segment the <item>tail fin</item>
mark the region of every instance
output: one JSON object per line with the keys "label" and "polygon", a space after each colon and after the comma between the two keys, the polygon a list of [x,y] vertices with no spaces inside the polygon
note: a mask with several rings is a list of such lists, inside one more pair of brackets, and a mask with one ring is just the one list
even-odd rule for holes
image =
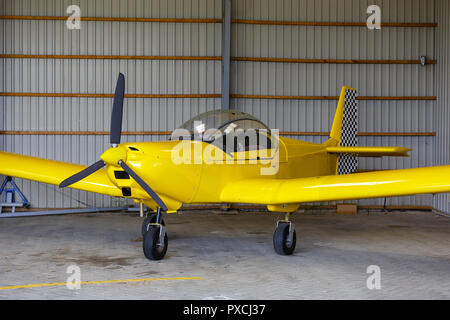
{"label": "tail fin", "polygon": [[[342,88],[333,123],[330,135],[330,139],[329,141],[338,146],[348,147],[357,146],[358,120],[357,97],[355,89],[344,86]],[[337,174],[347,174],[352,173],[357,170],[357,157],[346,154],[341,154],[338,159]]]}

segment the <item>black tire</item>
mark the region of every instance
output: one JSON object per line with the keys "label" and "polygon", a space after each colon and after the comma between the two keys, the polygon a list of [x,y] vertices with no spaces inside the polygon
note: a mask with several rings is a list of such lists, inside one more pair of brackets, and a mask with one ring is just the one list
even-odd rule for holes
{"label": "black tire", "polygon": [[[152,213],[154,214],[149,214],[144,220],[142,224],[141,231],[141,233],[142,237],[143,237],[149,228],[150,224],[152,223],[156,223],[156,213]],[[163,219],[161,222],[161,223],[164,227],[165,225],[165,223]]]}
{"label": "black tire", "polygon": [[290,255],[294,252],[296,245],[296,233],[294,229],[292,243],[288,243],[287,238],[288,240],[289,232],[289,223],[284,223],[280,222],[277,227],[274,234],[273,240],[274,248],[277,253],[281,255]]}
{"label": "black tire", "polygon": [[163,245],[161,246],[159,245],[160,227],[158,226],[151,225],[146,233],[145,233],[143,241],[143,249],[145,257],[150,260],[161,260],[165,255],[167,251],[168,245],[168,238],[167,233],[165,233]]}

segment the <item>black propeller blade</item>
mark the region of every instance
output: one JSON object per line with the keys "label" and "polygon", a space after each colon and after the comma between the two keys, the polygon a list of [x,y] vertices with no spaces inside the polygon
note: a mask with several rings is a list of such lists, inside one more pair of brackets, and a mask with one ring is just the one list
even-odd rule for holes
{"label": "black propeller blade", "polygon": [[[120,72],[117,82],[115,92],[111,119],[110,138],[110,142],[113,147],[117,147],[120,143],[122,126],[123,108],[125,85],[125,80],[124,75]],[[157,194],[122,160],[120,159],[119,164],[150,196],[160,206],[162,210],[167,211],[167,207]],[[71,185],[83,179],[105,166],[104,160],[99,160],[98,162],[62,181],[59,186],[61,188]],[[119,149],[112,149],[117,151]]]}
{"label": "black propeller blade", "polygon": [[60,183],[59,187],[61,188],[66,187],[75,183],[81,180],[95,172],[105,166],[105,163],[102,161],[104,160],[100,160],[95,163],[87,168],[71,176]]}
{"label": "black propeller blade", "polygon": [[122,161],[119,161],[119,163],[124,170],[145,190],[161,208],[162,210],[167,211],[167,208],[165,204],[153,190],[135,173],[127,164]]}
{"label": "black propeller blade", "polygon": [[112,145],[116,145],[120,144],[121,137],[122,123],[123,111],[123,107],[125,87],[125,79],[123,74],[119,72],[119,75],[116,86],[113,104],[113,107],[111,119],[110,136],[110,142]]}

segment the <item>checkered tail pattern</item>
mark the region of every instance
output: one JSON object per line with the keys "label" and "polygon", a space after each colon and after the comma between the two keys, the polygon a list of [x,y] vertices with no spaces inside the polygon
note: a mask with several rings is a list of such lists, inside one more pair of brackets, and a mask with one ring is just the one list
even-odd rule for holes
{"label": "checkered tail pattern", "polygon": [[[342,126],[340,146],[345,146],[349,147],[358,145],[357,141],[358,123],[358,112],[356,94],[356,90],[346,89],[345,95]],[[340,154],[339,159],[337,173],[339,175],[349,174],[356,171],[358,166],[358,161],[357,157],[352,155],[346,154]]]}

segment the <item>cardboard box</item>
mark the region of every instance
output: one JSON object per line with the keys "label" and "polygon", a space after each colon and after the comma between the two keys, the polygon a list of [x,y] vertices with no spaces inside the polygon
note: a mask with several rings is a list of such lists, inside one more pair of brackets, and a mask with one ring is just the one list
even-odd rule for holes
{"label": "cardboard box", "polygon": [[346,204],[337,204],[337,213],[340,214],[352,214],[356,215],[357,213],[357,206],[358,205],[349,203],[350,204],[344,203]]}

